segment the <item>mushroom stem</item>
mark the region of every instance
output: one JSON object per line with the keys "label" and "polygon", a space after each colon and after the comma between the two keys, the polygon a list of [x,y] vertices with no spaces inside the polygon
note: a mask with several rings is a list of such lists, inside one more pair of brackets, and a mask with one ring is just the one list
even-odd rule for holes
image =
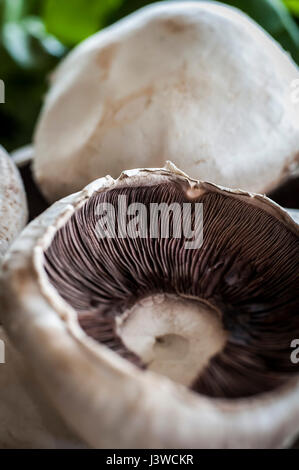
{"label": "mushroom stem", "polygon": [[117,333],[126,347],[140,357],[149,370],[164,375],[173,380],[189,387],[209,362],[210,358],[222,350],[226,342],[227,332],[223,329],[219,312],[206,303],[174,296],[160,294],[148,297],[137,303],[117,319]]}

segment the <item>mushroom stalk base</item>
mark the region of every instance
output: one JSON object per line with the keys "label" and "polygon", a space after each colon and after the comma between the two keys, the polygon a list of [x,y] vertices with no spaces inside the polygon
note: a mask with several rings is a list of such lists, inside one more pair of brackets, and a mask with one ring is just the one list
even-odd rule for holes
{"label": "mushroom stalk base", "polygon": [[219,352],[224,348],[228,333],[223,329],[220,312],[206,302],[174,296],[160,294],[147,297],[137,303],[130,309],[117,318],[117,333],[127,348],[139,356],[148,369],[168,377],[173,380],[186,386],[190,386],[204,368],[208,365],[210,358]]}

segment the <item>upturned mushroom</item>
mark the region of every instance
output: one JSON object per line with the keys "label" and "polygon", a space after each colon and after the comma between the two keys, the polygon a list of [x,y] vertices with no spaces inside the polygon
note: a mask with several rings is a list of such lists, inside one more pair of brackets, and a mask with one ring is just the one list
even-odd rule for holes
{"label": "upturned mushroom", "polygon": [[13,162],[3,148],[0,145],[0,265],[3,256],[7,250],[12,241],[18,234],[25,225],[27,218],[27,211],[26,198],[23,185],[18,171]]}
{"label": "upturned mushroom", "polygon": [[[74,447],[81,446],[77,439],[73,438],[71,432],[67,430],[60,418],[55,414],[55,410],[50,410],[49,405],[45,406],[41,397],[34,390],[31,377],[27,369],[26,362],[18,351],[13,347],[2,326],[2,317],[4,306],[0,298],[0,428],[0,448],[56,447]],[[0,267],[4,256],[10,245],[26,224],[27,218],[27,208],[26,197],[22,181],[18,171],[12,160],[2,147],[0,147]]]}
{"label": "upturned mushroom", "polygon": [[24,357],[12,344],[2,326],[0,324],[0,347],[5,356],[0,358],[0,449],[4,449],[11,448],[15,449],[42,448],[80,448],[87,447],[67,427],[61,418],[52,406],[43,397],[36,386],[30,370],[30,366]]}
{"label": "upturned mushroom", "polygon": [[297,209],[288,209],[288,212],[291,217],[295,220],[298,225],[299,223],[299,210]]}
{"label": "upturned mushroom", "polygon": [[43,192],[49,200],[55,200],[80,189],[91,181],[106,174],[117,177],[124,168],[161,167],[167,158],[188,173],[200,179],[229,187],[266,194],[288,176],[298,164],[299,146],[299,103],[292,99],[292,85],[299,76],[298,67],[274,40],[247,16],[234,8],[211,2],[166,2],[149,6],[89,38],[72,51],[60,65],[52,76],[51,84],[35,134],[35,147],[34,174]]}
{"label": "upturned mushroom", "polygon": [[[299,363],[292,359],[292,341],[299,336],[298,300],[298,226],[285,210],[263,196],[227,189],[191,179],[169,163],[163,169],[125,170],[117,180],[107,177],[94,181],[83,190],[56,203],[30,224],[11,248],[4,263],[2,277],[5,328],[13,344],[25,359],[40,396],[80,441],[91,447],[110,448],[276,448],[290,445],[299,431]],[[190,227],[183,216],[185,207],[192,222]],[[152,216],[151,207],[159,208],[158,216]],[[158,230],[152,230],[152,220],[158,221]],[[180,226],[189,229],[177,235]]]}

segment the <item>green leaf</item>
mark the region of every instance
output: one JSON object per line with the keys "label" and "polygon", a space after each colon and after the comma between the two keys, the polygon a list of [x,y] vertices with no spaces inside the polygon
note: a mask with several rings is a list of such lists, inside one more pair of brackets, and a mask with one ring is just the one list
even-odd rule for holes
{"label": "green leaf", "polygon": [[3,44],[7,49],[14,60],[23,67],[27,68],[32,67],[35,63],[34,57],[31,53],[30,48],[30,39],[26,31],[22,26],[22,25],[16,22],[9,22],[4,25],[2,33],[3,37]]}
{"label": "green leaf", "polygon": [[46,54],[43,55],[42,67],[34,68],[25,68],[20,66],[12,57],[5,48],[0,46],[1,68],[1,78],[5,84],[5,104],[0,104],[0,119],[1,123],[0,130],[0,141],[3,146],[9,150],[16,148],[31,141],[32,137],[32,132],[42,103],[42,99],[47,89],[47,76],[57,63],[57,58]]}
{"label": "green leaf", "polygon": [[70,46],[76,44],[96,32],[104,26],[106,17],[121,4],[122,0],[71,0],[46,0],[44,10],[44,19],[47,31],[56,37],[65,44]]}
{"label": "green leaf", "polygon": [[284,2],[286,6],[290,11],[294,15],[299,17],[299,0],[284,0]]}
{"label": "green leaf", "polygon": [[50,54],[57,57],[61,57],[66,51],[66,48],[53,36],[47,33],[45,26],[43,22],[39,17],[35,16],[28,16],[22,20],[22,24],[25,28],[28,33],[33,38],[39,41],[42,47]]}
{"label": "green leaf", "polygon": [[4,22],[17,22],[21,20],[25,16],[31,13],[39,7],[40,0],[0,0],[3,5],[4,13]]}
{"label": "green leaf", "polygon": [[25,4],[24,0],[17,0],[11,1],[5,0],[4,4],[4,20],[7,22],[16,22],[21,19],[24,13],[25,8]]}
{"label": "green leaf", "polygon": [[66,52],[66,48],[55,38],[49,35],[46,31],[42,22],[36,17],[27,17],[17,22],[13,22],[11,21],[4,24],[2,30],[2,41],[3,45],[17,64],[24,68],[42,67],[44,61],[48,61],[46,55],[49,54],[57,57],[61,57]]}
{"label": "green leaf", "polygon": [[10,150],[30,142],[32,138],[32,133],[42,102],[43,97],[47,88],[47,78],[49,73],[57,65],[58,59],[66,50],[57,39],[50,36],[46,31],[42,20],[38,17],[41,0],[0,0],[0,55],[1,59],[0,78],[5,82],[5,104],[0,104],[0,143]]}
{"label": "green leaf", "polygon": [[[141,8],[150,4],[163,1],[168,1],[166,0],[122,0],[121,5],[114,11],[113,11],[108,15],[106,24],[109,25],[128,15]],[[184,0],[187,1],[189,0]]]}

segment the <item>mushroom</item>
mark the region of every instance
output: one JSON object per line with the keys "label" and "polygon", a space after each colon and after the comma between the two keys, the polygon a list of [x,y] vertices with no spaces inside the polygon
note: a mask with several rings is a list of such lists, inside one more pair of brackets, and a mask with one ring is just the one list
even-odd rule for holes
{"label": "mushroom", "polygon": [[36,179],[47,198],[52,201],[78,190],[96,178],[108,174],[117,177],[124,168],[159,167],[168,159],[194,177],[232,188],[238,188],[259,193],[267,193],[275,187],[297,167],[299,151],[299,104],[292,100],[292,82],[299,77],[298,67],[276,42],[247,16],[236,9],[212,2],[164,2],[149,6],[87,39],[65,58],[52,76],[51,85],[36,129],[34,171]]}
{"label": "mushroom", "polygon": [[[5,328],[13,344],[23,356],[42,396],[83,443],[96,448],[274,448],[290,446],[299,430],[299,365],[291,361],[291,341],[299,335],[298,300],[298,226],[285,210],[264,196],[228,189],[192,179],[168,162],[163,169],[127,170],[116,180],[109,176],[96,180],[81,191],[54,204],[28,226],[10,250],[3,267],[2,279]],[[176,237],[173,233],[184,219],[179,209],[189,207],[193,230]],[[152,232],[148,214],[155,203],[160,208],[158,232]],[[163,238],[161,230],[167,220],[173,229]],[[197,218],[197,208],[203,208],[203,218]],[[168,220],[165,210],[170,207],[172,211]],[[198,229],[203,221],[203,237]],[[191,239],[199,245],[186,245]],[[139,219],[145,208],[146,218]]]}
{"label": "mushroom", "polygon": [[[0,432],[0,448],[56,447],[81,447],[85,445],[78,441],[66,427],[59,416],[49,406],[45,406],[42,399],[35,391],[31,376],[28,372],[26,362],[17,350],[11,343],[1,324],[4,306],[0,301]],[[27,220],[27,208],[26,197],[22,181],[16,166],[4,149],[0,146],[0,265],[9,246],[23,228]]]}
{"label": "mushroom", "polygon": [[27,214],[26,197],[21,179],[17,169],[9,156],[0,145],[0,265],[3,256],[12,240],[14,239],[25,225],[27,218]]}
{"label": "mushroom", "polygon": [[290,216],[295,220],[298,225],[299,223],[299,210],[297,209],[289,209],[287,210]]}
{"label": "mushroom", "polygon": [[4,346],[5,354],[5,362],[0,364],[0,449],[15,448],[82,448],[86,447],[67,427],[61,418],[55,410],[42,396],[35,385],[34,379],[30,372],[30,368],[23,356],[12,344],[3,328],[0,325],[0,340]]}

